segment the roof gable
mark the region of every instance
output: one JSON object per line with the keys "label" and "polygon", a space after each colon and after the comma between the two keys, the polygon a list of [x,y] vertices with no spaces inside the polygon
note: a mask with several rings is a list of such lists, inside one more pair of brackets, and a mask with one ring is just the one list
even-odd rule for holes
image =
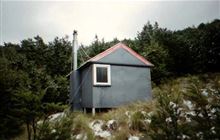
{"label": "roof gable", "polygon": [[85,64],[89,62],[98,62],[109,63],[126,64],[142,65],[149,66],[153,66],[153,64],[137,53],[133,50],[122,43],[119,43],[102,52],[92,58],[87,61],[86,62]]}
{"label": "roof gable", "polygon": [[115,63],[119,64],[134,65],[138,65],[145,66],[146,64],[135,57],[130,53],[124,49],[122,48],[118,48],[118,49],[104,57],[98,60],[97,62],[106,63]]}

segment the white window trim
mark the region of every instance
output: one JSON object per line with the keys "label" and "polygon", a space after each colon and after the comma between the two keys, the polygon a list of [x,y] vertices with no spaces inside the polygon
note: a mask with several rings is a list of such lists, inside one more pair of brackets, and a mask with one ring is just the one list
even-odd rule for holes
{"label": "white window trim", "polygon": [[[110,65],[98,64],[93,64],[93,85],[96,85],[107,86],[111,85],[111,70]],[[103,67],[107,68],[107,82],[97,82],[97,77],[96,72],[97,74],[97,69],[96,68],[98,67]]]}

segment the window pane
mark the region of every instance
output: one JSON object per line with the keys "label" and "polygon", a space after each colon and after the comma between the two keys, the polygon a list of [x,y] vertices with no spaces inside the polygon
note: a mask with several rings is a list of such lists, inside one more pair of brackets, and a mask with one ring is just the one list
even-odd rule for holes
{"label": "window pane", "polygon": [[107,68],[105,67],[96,67],[97,75],[96,73],[97,77],[97,82],[102,82],[107,83],[108,82],[107,75]]}

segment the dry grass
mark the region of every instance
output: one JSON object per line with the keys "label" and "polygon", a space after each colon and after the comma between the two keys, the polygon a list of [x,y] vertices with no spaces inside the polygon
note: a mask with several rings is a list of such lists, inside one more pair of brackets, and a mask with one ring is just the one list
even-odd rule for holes
{"label": "dry grass", "polygon": [[[106,113],[97,113],[94,117],[90,114],[84,114],[81,112],[77,112],[71,113],[73,116],[73,126],[72,133],[74,134],[85,133],[89,139],[95,139],[94,135],[92,131],[89,127],[89,122],[91,122],[94,120],[102,120],[106,122],[110,120],[116,120],[118,124],[118,129],[114,131],[111,132],[113,135],[112,139],[119,140],[127,139],[130,135],[144,135],[139,128],[142,127],[142,123],[137,120],[142,116],[136,112],[138,112],[144,111],[146,113],[154,111],[153,112],[157,109],[156,106],[157,103],[155,99],[151,101],[147,102],[138,102],[123,106],[118,107],[117,109],[113,109]],[[161,91],[170,95],[174,98],[180,98],[182,97],[184,92],[187,92],[187,88],[190,84],[194,82],[198,82],[205,85],[210,84],[216,85],[220,88],[220,73],[210,75],[208,74],[193,76],[182,77],[172,80],[168,81],[165,83],[153,88],[153,95],[154,97],[158,95]],[[25,131],[24,134],[17,137],[11,140],[22,140],[27,139],[27,134]],[[132,130],[132,126],[129,126],[129,123],[133,125],[133,129]],[[149,139],[149,136],[148,138],[147,134],[145,139]],[[130,114],[130,117],[127,115]],[[132,123],[133,120],[133,124]]]}

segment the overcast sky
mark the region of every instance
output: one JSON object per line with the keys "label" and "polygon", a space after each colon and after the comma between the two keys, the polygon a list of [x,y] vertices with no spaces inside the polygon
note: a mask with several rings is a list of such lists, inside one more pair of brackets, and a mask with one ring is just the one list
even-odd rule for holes
{"label": "overcast sky", "polygon": [[88,45],[94,40],[95,34],[97,34],[100,39],[103,38],[107,41],[111,40],[116,37],[119,39],[130,38],[134,38],[137,34],[148,21],[153,22],[157,21],[161,27],[165,27],[174,30],[182,29],[193,25],[197,26],[200,22],[209,22],[216,18],[220,19],[220,1],[158,1],[154,2],[150,1],[103,1],[105,2],[97,1],[49,1],[45,2],[41,1],[11,1],[1,0],[1,21],[0,44],[7,42],[19,43],[22,39],[31,38],[37,35],[41,36],[46,42],[51,41],[57,36],[62,38],[66,35],[70,36],[69,40],[71,41],[73,29],[78,30],[78,38],[79,42]]}

